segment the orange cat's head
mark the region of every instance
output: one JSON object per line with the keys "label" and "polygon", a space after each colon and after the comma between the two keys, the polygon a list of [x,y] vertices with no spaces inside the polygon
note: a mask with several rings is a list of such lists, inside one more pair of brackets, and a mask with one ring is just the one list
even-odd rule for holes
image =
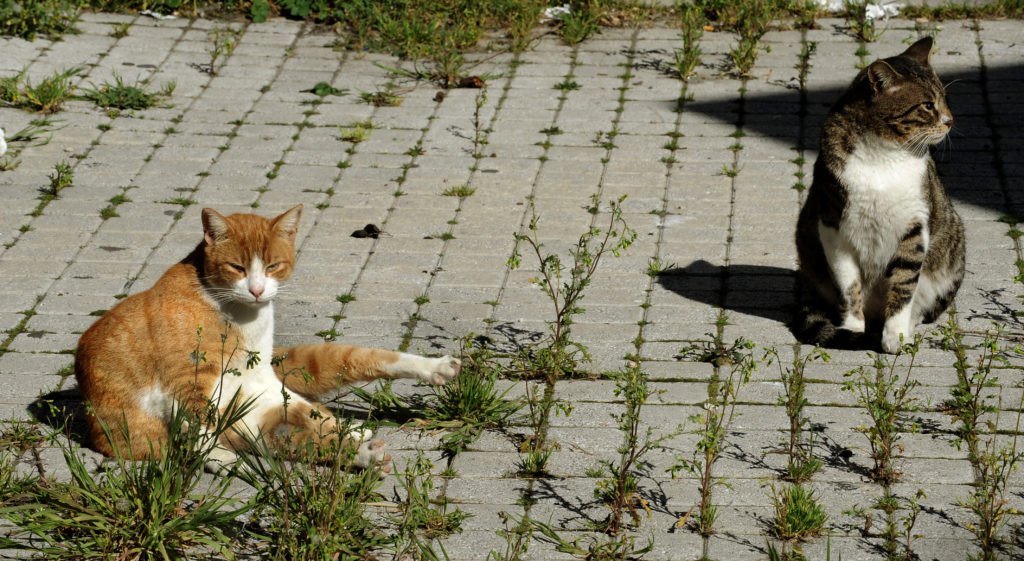
{"label": "orange cat's head", "polygon": [[226,217],[209,208],[203,209],[202,216],[205,244],[204,282],[211,297],[219,303],[241,303],[256,306],[265,304],[273,299],[281,283],[290,277],[294,264],[294,246],[302,205],[298,205],[278,217],[270,219],[250,214],[236,214]]}

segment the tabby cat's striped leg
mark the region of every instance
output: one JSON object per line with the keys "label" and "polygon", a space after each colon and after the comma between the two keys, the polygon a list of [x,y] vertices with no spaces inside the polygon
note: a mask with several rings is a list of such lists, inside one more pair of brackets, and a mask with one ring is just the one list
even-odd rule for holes
{"label": "tabby cat's striped leg", "polygon": [[885,352],[894,353],[900,350],[901,342],[910,342],[917,319],[913,314],[915,293],[918,285],[928,243],[928,233],[920,221],[914,221],[901,240],[897,249],[885,272],[888,288],[887,300],[884,312],[885,321],[882,336],[882,347]]}
{"label": "tabby cat's striped leg", "polygon": [[836,229],[819,224],[819,234],[824,251],[841,299],[840,306],[841,328],[854,332],[864,332],[865,328],[861,274],[852,246]]}

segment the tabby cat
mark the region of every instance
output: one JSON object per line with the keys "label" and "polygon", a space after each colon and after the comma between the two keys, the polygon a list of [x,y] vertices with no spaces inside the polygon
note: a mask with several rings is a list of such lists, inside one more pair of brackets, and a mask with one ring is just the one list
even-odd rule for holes
{"label": "tabby cat", "polygon": [[851,85],[830,110],[823,125],[820,153],[815,164],[813,182],[799,217],[796,236],[800,280],[806,300],[795,330],[799,339],[806,343],[845,348],[878,348],[893,354],[904,341],[909,342],[917,325],[934,321],[952,301],[965,275],[965,230],[939,179],[928,148],[944,139],[954,123],[942,85],[928,61],[933,41],[930,37],[921,39],[897,56],[876,61],[860,72]]}
{"label": "tabby cat", "polygon": [[[301,204],[273,219],[247,214],[224,216],[209,208],[202,211],[204,238],[188,256],[165,272],[152,288],[129,297],[107,312],[80,337],[74,371],[88,411],[87,422],[94,448],[105,454],[141,459],[159,453],[168,436],[168,421],[178,406],[200,411],[214,403],[222,413],[232,397],[256,400],[244,417],[220,438],[206,467],[213,471],[237,461],[236,453],[245,447],[245,435],[276,435],[287,429],[303,440],[337,439],[338,422],[315,398],[344,384],[381,378],[413,378],[440,386],[458,374],[461,362],[448,356],[428,358],[402,353],[343,345],[322,344],[282,348],[273,347],[273,299],[292,272],[295,258],[294,244],[301,212]],[[356,463],[365,467],[377,464],[390,471],[383,441],[371,439],[371,431],[355,430],[342,437],[342,446],[357,446]],[[303,368],[308,375],[280,375]],[[271,356],[280,358],[281,364],[272,365]],[[125,440],[121,426],[126,425],[129,438]]]}

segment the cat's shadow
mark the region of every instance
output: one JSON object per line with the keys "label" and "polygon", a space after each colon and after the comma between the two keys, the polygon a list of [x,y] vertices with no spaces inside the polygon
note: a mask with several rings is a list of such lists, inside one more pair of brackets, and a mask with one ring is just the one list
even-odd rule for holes
{"label": "cat's shadow", "polygon": [[666,269],[656,276],[656,281],[660,286],[685,298],[714,307],[720,307],[728,311],[751,315],[780,322],[789,325],[794,311],[794,283],[795,275],[793,270],[774,266],[735,264],[720,266],[701,259],[684,266]]}
{"label": "cat's shadow", "polygon": [[77,387],[68,389],[51,391],[37,398],[28,405],[27,409],[32,418],[69,437],[73,442],[80,446],[88,447],[89,441],[85,419],[85,406]]}

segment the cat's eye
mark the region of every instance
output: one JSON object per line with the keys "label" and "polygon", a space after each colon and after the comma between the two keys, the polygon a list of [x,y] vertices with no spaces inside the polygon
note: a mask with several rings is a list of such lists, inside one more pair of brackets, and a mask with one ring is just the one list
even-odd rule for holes
{"label": "cat's eye", "polygon": [[280,267],[280,263],[275,263],[266,267],[266,272],[271,272],[279,268]]}
{"label": "cat's eye", "polygon": [[237,264],[231,263],[229,263],[229,266],[235,270],[236,272],[243,273],[243,275],[246,271],[245,267],[242,266]]}
{"label": "cat's eye", "polygon": [[929,102],[925,102],[922,104],[925,109],[929,111],[933,111],[935,110],[935,106],[933,102],[927,101]]}

